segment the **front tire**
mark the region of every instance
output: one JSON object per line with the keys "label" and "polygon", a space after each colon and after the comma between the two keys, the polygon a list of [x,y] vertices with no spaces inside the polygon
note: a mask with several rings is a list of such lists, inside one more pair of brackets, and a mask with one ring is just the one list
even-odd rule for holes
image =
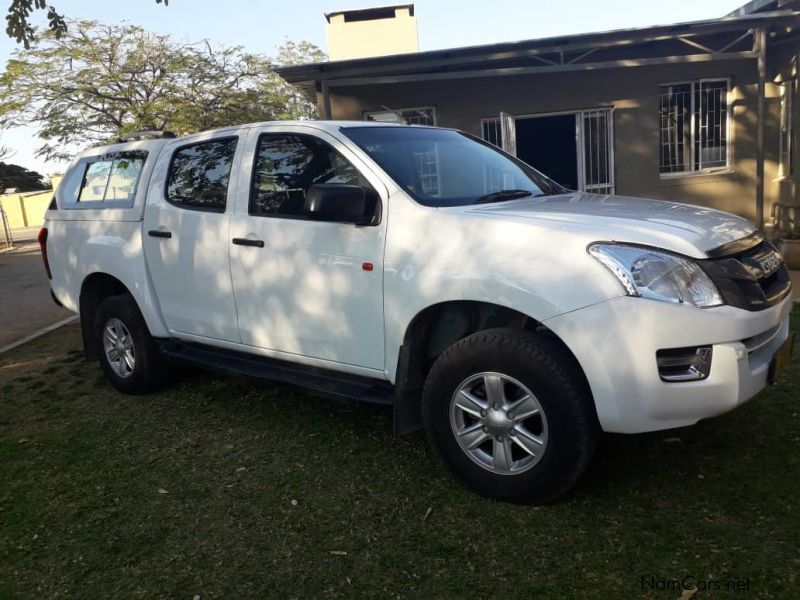
{"label": "front tire", "polygon": [[423,396],[423,420],[429,440],[442,462],[466,485],[484,496],[542,504],[555,500],[571,489],[589,465],[595,450],[599,430],[591,396],[583,377],[573,358],[553,340],[527,332],[508,329],[495,329],[476,333],[452,345],[435,362],[426,380]]}
{"label": "front tire", "polygon": [[95,315],[94,326],[94,337],[101,366],[112,385],[121,392],[128,394],[142,394],[156,389],[165,383],[168,371],[166,358],[160,353],[156,343],[152,337],[134,299],[127,294],[107,298],[101,302]]}

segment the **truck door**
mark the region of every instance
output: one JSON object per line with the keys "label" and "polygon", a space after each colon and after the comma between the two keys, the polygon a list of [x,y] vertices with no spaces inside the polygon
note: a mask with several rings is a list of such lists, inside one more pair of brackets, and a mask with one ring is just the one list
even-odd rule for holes
{"label": "truck door", "polygon": [[[344,144],[317,129],[282,126],[279,131],[270,127],[251,130],[239,177],[240,182],[250,182],[249,188],[239,186],[235,213],[231,222],[231,266],[242,344],[370,369],[384,370],[383,275],[383,253],[386,228],[386,187]],[[383,215],[379,222],[367,226],[312,220],[304,209],[306,193],[313,184],[357,184],[365,189],[366,197]]]}
{"label": "truck door", "polygon": [[229,231],[234,195],[232,172],[241,150],[238,135],[223,136],[201,136],[194,141],[167,147],[153,175],[145,212],[143,236],[147,263],[163,316],[170,331],[177,334],[188,334],[212,340],[239,342],[229,262]]}

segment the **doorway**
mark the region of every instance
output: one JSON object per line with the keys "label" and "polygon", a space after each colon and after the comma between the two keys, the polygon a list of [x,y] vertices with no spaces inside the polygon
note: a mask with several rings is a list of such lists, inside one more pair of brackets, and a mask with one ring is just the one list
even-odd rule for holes
{"label": "doorway", "polygon": [[578,161],[576,131],[576,114],[557,115],[516,119],[517,157],[535,168],[568,189],[575,190],[579,189],[578,172]]}
{"label": "doorway", "polygon": [[604,194],[614,194],[613,121],[613,111],[610,107],[570,112],[535,115],[513,115],[501,112],[500,119],[482,121],[484,139],[502,147],[505,151],[516,156],[569,189]]}

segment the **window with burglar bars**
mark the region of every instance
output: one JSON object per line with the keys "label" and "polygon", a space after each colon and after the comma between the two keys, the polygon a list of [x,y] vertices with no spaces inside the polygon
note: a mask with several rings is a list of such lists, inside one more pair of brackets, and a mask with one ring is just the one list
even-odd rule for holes
{"label": "window with burglar bars", "polygon": [[426,152],[413,153],[420,181],[420,185],[424,194],[430,196],[438,196],[440,192],[439,179],[439,171],[438,150],[437,145],[434,145],[434,149]]}
{"label": "window with burglar bars", "polygon": [[402,108],[389,111],[369,111],[364,113],[364,120],[391,123],[402,123],[412,125],[434,126],[436,123],[436,116],[434,107],[424,107],[422,108]]}
{"label": "window with burglar bars", "polygon": [[502,147],[502,139],[500,119],[484,119],[481,121],[482,129],[482,139],[500,148]]}
{"label": "window with burglar bars", "polygon": [[662,174],[691,172],[712,169],[728,167],[728,148],[729,132],[728,105],[729,83],[725,80],[714,80],[660,86],[660,170]]}

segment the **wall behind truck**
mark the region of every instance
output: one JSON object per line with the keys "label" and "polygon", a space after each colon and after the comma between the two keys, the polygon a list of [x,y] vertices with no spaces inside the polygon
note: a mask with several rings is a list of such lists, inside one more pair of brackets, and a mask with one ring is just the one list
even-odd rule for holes
{"label": "wall behind truck", "polygon": [[45,213],[50,203],[54,192],[61,180],[61,175],[51,176],[52,189],[39,192],[29,192],[0,195],[0,203],[8,219],[10,228],[37,227],[43,225]]}
{"label": "wall behind truck", "polygon": [[[332,88],[332,116],[336,119],[362,119],[364,111],[381,109],[384,105],[394,108],[432,106],[436,108],[438,125],[457,128],[480,136],[482,118],[496,118],[501,111],[517,115],[524,115],[600,107],[614,107],[614,139],[616,193],[620,194],[686,202],[721,209],[755,220],[757,72],[755,60],[728,60],[715,62],[636,67],[535,75],[481,78]],[[712,174],[689,174],[666,177],[659,174],[659,85],[691,81],[704,78],[728,78],[731,82],[731,164],[727,172]],[[771,182],[778,177],[778,153],[779,91],[777,85],[767,85],[767,112],[765,182]],[[765,215],[769,219],[772,204],[778,197],[776,186],[766,184]]]}

